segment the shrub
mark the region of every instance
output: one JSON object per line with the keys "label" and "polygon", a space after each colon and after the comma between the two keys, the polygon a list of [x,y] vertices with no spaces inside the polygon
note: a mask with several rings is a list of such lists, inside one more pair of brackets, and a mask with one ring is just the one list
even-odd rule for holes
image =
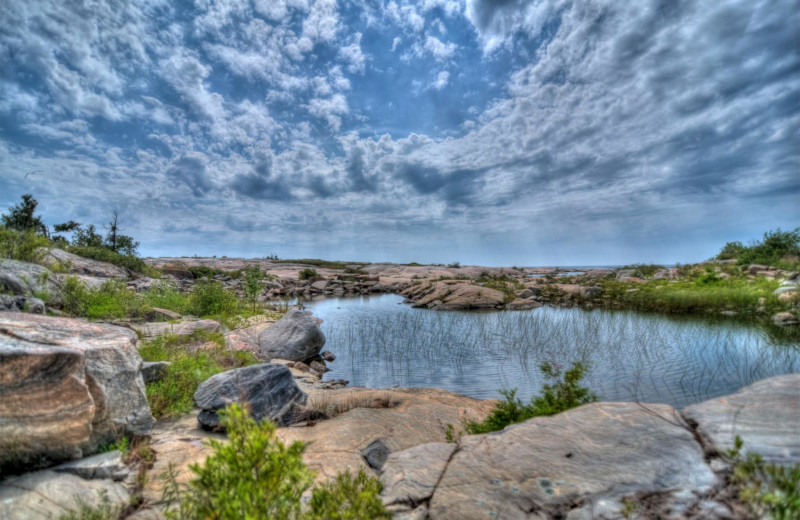
{"label": "shrub", "polygon": [[264,288],[263,281],[265,277],[265,273],[257,266],[255,266],[244,270],[243,288],[245,294],[245,298],[252,306],[253,312],[255,310],[258,297]]}
{"label": "shrub", "polygon": [[487,419],[480,423],[474,422],[468,423],[468,432],[473,433],[485,433],[500,430],[511,424],[521,422],[536,416],[550,416],[587,403],[597,401],[598,397],[590,389],[580,386],[580,382],[584,378],[586,371],[586,365],[581,362],[573,363],[572,368],[563,372],[563,379],[561,370],[550,363],[543,363],[538,367],[547,379],[554,381],[554,384],[544,384],[540,396],[533,398],[530,404],[524,405],[516,396],[516,389],[499,391],[506,399],[500,402]]}
{"label": "shrub", "polygon": [[794,268],[800,260],[800,227],[790,231],[782,231],[779,227],[777,230],[765,232],[761,241],[754,241],[746,247],[740,242],[730,242],[725,245],[716,258],[724,259],[737,258],[738,265],[762,264],[783,266],[789,268]]}
{"label": "shrub", "polygon": [[309,280],[314,279],[319,277],[318,273],[314,269],[310,268],[306,268],[299,272],[298,275],[300,280]]}
{"label": "shrub", "polygon": [[224,274],[222,270],[217,269],[206,266],[192,266],[187,269],[192,274],[195,279],[206,278],[210,278],[217,275]]}
{"label": "shrub", "polygon": [[198,316],[205,316],[234,313],[238,307],[238,300],[235,294],[226,290],[220,282],[207,279],[202,279],[196,283],[189,298],[189,311]]}
{"label": "shrub", "polygon": [[34,263],[41,261],[46,253],[46,249],[50,244],[47,238],[31,230],[21,231],[0,228],[0,258],[5,258]]}
{"label": "shrub", "polygon": [[632,276],[640,278],[649,278],[659,271],[660,271],[666,268],[662,265],[656,264],[631,264],[622,268],[625,269],[633,269]]}
{"label": "shrub", "polygon": [[182,314],[188,312],[190,305],[189,299],[187,295],[177,290],[174,286],[167,283],[160,282],[155,284],[147,291],[143,295],[145,303],[149,306],[171,310]]}
{"label": "shrub", "polygon": [[70,315],[86,317],[93,320],[102,319],[120,319],[125,318],[142,319],[149,313],[150,309],[139,295],[132,291],[122,282],[114,280],[107,281],[97,289],[88,288],[76,277],[68,277],[61,288],[62,304],[62,310]]}
{"label": "shrub", "polygon": [[738,498],[748,506],[756,518],[768,518],[776,520],[787,520],[800,518],[800,465],[796,464],[788,466],[765,463],[760,455],[752,452],[742,455],[743,442],[740,437],[736,435],[733,449],[726,454],[733,467],[733,472],[729,478],[730,483],[738,490]]}
{"label": "shrub", "polygon": [[67,277],[61,289],[62,301],[62,310],[72,316],[85,316],[88,303],[88,291],[85,285],[75,276]]}
{"label": "shrub", "polygon": [[172,475],[167,475],[164,496],[165,502],[177,502],[176,506],[166,514],[169,519],[191,520],[200,519],[236,520],[244,518],[261,519],[346,519],[350,520],[389,519],[378,495],[382,486],[378,480],[361,472],[354,478],[348,474],[339,476],[332,482],[314,489],[308,509],[304,510],[301,501],[302,494],[312,486],[314,475],[303,463],[304,443],[297,441],[287,447],[277,438],[275,425],[269,421],[255,422],[239,405],[229,405],[223,414],[222,423],[227,432],[229,441],[208,440],[212,453],[202,465],[195,464],[190,467],[196,476],[182,490]]}

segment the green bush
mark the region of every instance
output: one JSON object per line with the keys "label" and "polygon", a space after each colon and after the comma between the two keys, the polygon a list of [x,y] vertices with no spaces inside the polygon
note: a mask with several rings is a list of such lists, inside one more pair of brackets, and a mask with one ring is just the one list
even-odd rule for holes
{"label": "green bush", "polygon": [[651,277],[657,272],[665,269],[664,265],[654,264],[631,264],[622,268],[625,269],[632,269],[633,271],[632,276],[645,279]]}
{"label": "green bush", "polygon": [[192,274],[195,279],[208,278],[218,275],[225,274],[224,271],[206,266],[192,266],[187,269]]}
{"label": "green bush", "polygon": [[31,230],[22,231],[0,228],[0,258],[5,258],[34,263],[41,261],[46,253],[46,248],[50,246],[49,241],[43,236]]}
{"label": "green bush", "polygon": [[730,483],[737,489],[738,498],[749,507],[755,518],[767,518],[775,520],[792,520],[800,518],[800,465],[796,464],[786,466],[765,463],[760,455],[752,452],[742,455],[743,442],[740,437],[736,435],[733,449],[726,454],[733,467],[733,472],[729,479]]}
{"label": "green bush", "polygon": [[277,438],[275,425],[268,421],[256,422],[239,405],[231,405],[223,412],[222,423],[228,435],[228,443],[213,439],[208,440],[212,453],[202,465],[197,464],[190,466],[196,477],[181,489],[173,475],[166,475],[164,502],[173,502],[176,506],[166,513],[171,520],[212,520],[267,519],[283,520],[328,519],[368,520],[390,518],[378,496],[381,486],[378,480],[361,472],[354,479],[347,475],[314,490],[308,508],[304,509],[301,502],[302,494],[312,486],[314,475],[303,463],[304,443],[297,441],[287,447]]}
{"label": "green bush", "polygon": [[516,396],[517,389],[500,391],[506,400],[500,402],[484,421],[468,423],[467,428],[470,433],[486,433],[500,430],[511,424],[521,422],[537,416],[550,416],[584,404],[597,401],[597,395],[587,388],[579,385],[586,372],[586,365],[579,362],[573,363],[572,368],[563,372],[563,379],[561,370],[548,363],[543,363],[538,367],[547,379],[554,381],[554,384],[543,384],[540,396],[533,398],[529,404],[525,405]]}
{"label": "green bush", "polygon": [[189,296],[177,290],[174,286],[167,283],[160,282],[155,284],[143,294],[144,300],[148,306],[170,310],[183,314],[188,312],[190,307]]}
{"label": "green bush", "polygon": [[232,369],[259,363],[253,354],[243,351],[227,350],[224,336],[220,333],[211,333],[204,331],[198,331],[188,336],[179,336],[172,334],[163,335],[141,345],[138,351],[144,361],[167,361],[171,363],[162,379],[146,384],[146,392],[151,411],[155,417],[174,416],[190,412],[194,406],[193,395],[199,385],[213,375]]}
{"label": "green bush", "polygon": [[236,295],[224,288],[221,282],[215,281],[208,279],[201,279],[195,285],[189,298],[189,308],[190,312],[198,316],[208,316],[235,313],[239,307],[239,303]]}
{"label": "green bush", "polygon": [[298,275],[300,280],[312,280],[318,278],[318,274],[315,270],[310,268],[306,268],[299,272]]}
{"label": "green bush", "polygon": [[88,288],[76,277],[68,277],[61,290],[62,300],[62,310],[68,314],[74,316],[86,317],[92,320],[105,319],[144,319],[151,310],[139,295],[129,289],[124,282],[113,280],[106,281],[97,289]]}
{"label": "green bush", "polygon": [[345,269],[348,264],[355,265],[368,265],[364,262],[352,262],[330,261],[318,259],[284,259],[280,260],[273,260],[274,263],[281,263],[302,264],[311,265],[316,267],[334,269]]}
{"label": "green bush", "polygon": [[740,242],[730,242],[726,244],[716,258],[721,259],[727,259],[736,258],[738,265],[763,264],[792,269],[797,267],[800,262],[800,227],[790,231],[782,231],[779,227],[776,231],[767,231],[760,241],[755,241],[746,247]]}

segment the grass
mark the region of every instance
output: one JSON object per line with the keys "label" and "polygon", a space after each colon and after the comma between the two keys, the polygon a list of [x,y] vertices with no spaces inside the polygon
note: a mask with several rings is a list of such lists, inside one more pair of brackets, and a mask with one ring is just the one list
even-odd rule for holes
{"label": "grass", "polygon": [[146,392],[152,413],[156,418],[179,415],[190,412],[194,406],[193,395],[199,385],[210,377],[227,370],[260,363],[253,354],[245,351],[236,351],[227,349],[223,334],[204,331],[197,331],[187,336],[179,336],[171,334],[163,335],[141,345],[138,351],[144,361],[167,361],[171,363],[163,379],[146,384]]}
{"label": "grass", "polygon": [[497,290],[504,294],[505,303],[509,303],[516,298],[515,291],[524,289],[525,287],[519,280],[505,275],[493,276],[483,275],[476,279],[475,283],[485,287]]}
{"label": "grass", "polygon": [[632,269],[633,271],[632,276],[644,279],[652,277],[656,273],[666,268],[662,265],[656,264],[632,264],[630,265],[626,265],[621,269]]}
{"label": "grass", "polygon": [[390,408],[396,405],[389,391],[382,392],[351,392],[336,394],[325,392],[312,395],[305,406],[298,411],[296,417],[297,421],[326,419],[334,417],[356,408]]}
{"label": "grass", "polygon": [[539,368],[546,378],[554,382],[542,386],[540,395],[532,399],[529,404],[524,404],[516,396],[517,389],[499,391],[506,398],[498,403],[490,415],[483,422],[469,422],[467,428],[469,433],[486,433],[501,430],[511,424],[522,422],[533,417],[553,415],[584,404],[597,401],[597,395],[587,388],[579,385],[586,372],[586,365],[581,362],[573,363],[571,368],[563,372],[557,367],[550,363],[542,363]]}

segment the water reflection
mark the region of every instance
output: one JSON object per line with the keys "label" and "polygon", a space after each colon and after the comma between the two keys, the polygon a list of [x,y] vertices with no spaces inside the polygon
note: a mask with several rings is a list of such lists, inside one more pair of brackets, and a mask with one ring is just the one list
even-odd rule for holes
{"label": "water reflection", "polygon": [[532,311],[476,312],[440,312],[410,308],[396,294],[350,298],[335,298],[307,303],[305,307],[324,320],[322,327],[327,339],[326,348],[338,355],[327,378],[341,378],[366,387],[417,386],[440,387],[477,398],[497,397],[498,388],[518,387],[523,400],[537,392],[543,381],[537,365],[545,360],[567,366],[573,361],[584,361],[592,365],[586,383],[606,400],[633,400],[666,403],[679,407],[736,391],[743,386],[772,375],[800,372],[800,347],[795,344],[776,344],[757,328],[695,319],[680,319],[629,312],[543,307]]}

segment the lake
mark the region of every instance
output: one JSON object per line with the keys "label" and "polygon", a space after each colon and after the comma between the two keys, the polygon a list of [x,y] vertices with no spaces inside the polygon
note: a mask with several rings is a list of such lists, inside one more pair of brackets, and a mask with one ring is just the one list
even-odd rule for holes
{"label": "lake", "polygon": [[623,311],[591,310],[545,306],[531,311],[447,312],[410,308],[398,295],[372,295],[347,298],[331,298],[305,303],[306,308],[325,321],[320,325],[327,338],[325,348],[337,355],[324,379],[347,379],[352,384],[374,388],[403,387],[438,387],[480,399],[498,397],[497,389],[517,387],[522,400],[536,394],[544,381],[537,365],[547,361],[567,367],[574,361],[589,362],[590,370],[585,383],[607,401],[632,401],[665,403],[680,407],[729,393],[758,380],[778,374],[800,372],[800,345],[775,342],[758,328],[722,321],[672,317]]}

